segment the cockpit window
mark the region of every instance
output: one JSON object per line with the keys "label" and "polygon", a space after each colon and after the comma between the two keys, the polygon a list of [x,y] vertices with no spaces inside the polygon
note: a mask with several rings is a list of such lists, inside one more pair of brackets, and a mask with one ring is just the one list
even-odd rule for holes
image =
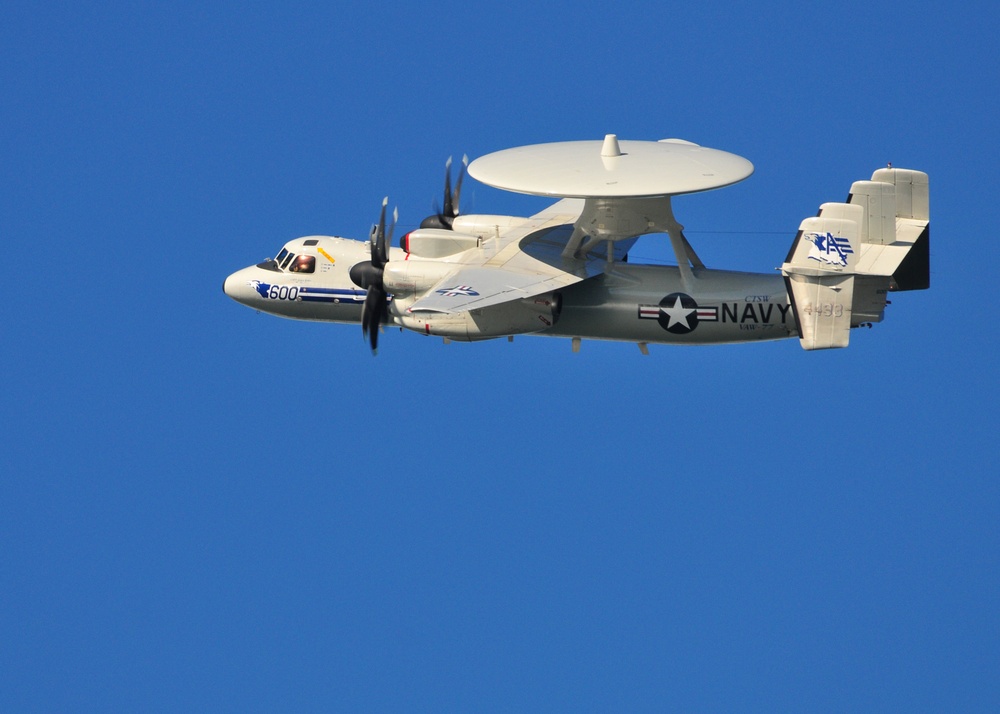
{"label": "cockpit window", "polygon": [[316,260],[314,256],[304,255],[299,255],[291,264],[288,269],[292,272],[305,273],[313,273],[315,270],[315,264]]}
{"label": "cockpit window", "polygon": [[315,272],[316,264],[316,259],[314,256],[302,254],[297,256],[286,248],[282,248],[274,260],[268,263],[269,269],[301,273],[311,273]]}

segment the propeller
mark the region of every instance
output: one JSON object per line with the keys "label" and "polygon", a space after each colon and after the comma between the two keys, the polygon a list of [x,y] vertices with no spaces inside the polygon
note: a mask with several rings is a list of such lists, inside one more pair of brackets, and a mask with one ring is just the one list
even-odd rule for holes
{"label": "propeller", "polygon": [[452,158],[447,159],[446,168],[443,206],[439,211],[435,206],[436,214],[423,219],[419,228],[452,229],[453,221],[459,214],[459,202],[462,183],[467,171],[468,158],[465,154],[462,161],[462,165],[453,192],[451,186],[451,172]]}
{"label": "propeller", "polygon": [[349,276],[355,284],[367,290],[362,312],[362,328],[364,337],[369,340],[373,355],[377,354],[379,326],[388,322],[388,296],[384,284],[384,269],[388,259],[388,243],[391,239],[398,216],[398,209],[394,209],[392,222],[386,235],[386,213],[388,197],[383,199],[378,225],[371,227],[370,238],[371,260],[356,264],[349,269]]}

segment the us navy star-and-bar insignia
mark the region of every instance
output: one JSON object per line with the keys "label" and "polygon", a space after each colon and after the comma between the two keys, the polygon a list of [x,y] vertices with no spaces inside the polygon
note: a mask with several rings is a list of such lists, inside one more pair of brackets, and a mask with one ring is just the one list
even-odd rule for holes
{"label": "us navy star-and-bar insignia", "polygon": [[689,295],[677,292],[666,295],[657,306],[640,305],[638,315],[640,319],[657,319],[662,328],[674,334],[685,334],[694,330],[701,321],[710,322],[718,321],[718,307],[699,307],[696,301]]}
{"label": "us navy star-and-bar insignia", "polygon": [[477,296],[480,294],[471,288],[471,286],[463,285],[458,285],[450,288],[440,289],[435,292],[445,297],[466,296]]}

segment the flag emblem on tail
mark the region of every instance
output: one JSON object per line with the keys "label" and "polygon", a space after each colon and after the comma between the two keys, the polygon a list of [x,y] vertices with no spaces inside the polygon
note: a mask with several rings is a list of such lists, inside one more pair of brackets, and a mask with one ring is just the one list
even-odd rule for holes
{"label": "flag emblem on tail", "polygon": [[823,263],[839,266],[846,266],[848,262],[848,255],[854,252],[847,237],[835,236],[828,232],[824,235],[820,233],[807,233],[803,237],[812,244],[807,258]]}

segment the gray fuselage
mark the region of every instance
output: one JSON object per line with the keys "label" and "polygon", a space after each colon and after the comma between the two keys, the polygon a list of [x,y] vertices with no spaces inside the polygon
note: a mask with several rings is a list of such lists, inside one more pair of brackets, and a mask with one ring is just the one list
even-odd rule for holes
{"label": "gray fuselage", "polygon": [[[556,298],[560,304],[549,324],[534,322],[523,327],[470,334],[463,339],[476,340],[522,334],[649,343],[699,344],[748,342],[797,336],[797,328],[782,276],[695,268],[686,276],[676,267],[619,262],[610,266],[610,270],[560,290]],[[316,258],[313,273],[296,273],[271,267],[252,266],[234,273],[225,281],[224,292],[234,299],[259,311],[294,319],[358,324],[366,292],[350,282],[349,268],[367,257],[369,248],[366,243],[342,238],[315,236],[292,241],[287,248]],[[471,312],[473,322],[485,325],[491,322],[493,307]],[[437,334],[433,318],[426,329],[413,329],[414,315],[405,315],[408,328],[426,334]],[[400,309],[390,301],[390,321]],[[392,259],[405,260],[405,253],[393,251]],[[451,331],[445,335],[461,341],[464,337]]]}

